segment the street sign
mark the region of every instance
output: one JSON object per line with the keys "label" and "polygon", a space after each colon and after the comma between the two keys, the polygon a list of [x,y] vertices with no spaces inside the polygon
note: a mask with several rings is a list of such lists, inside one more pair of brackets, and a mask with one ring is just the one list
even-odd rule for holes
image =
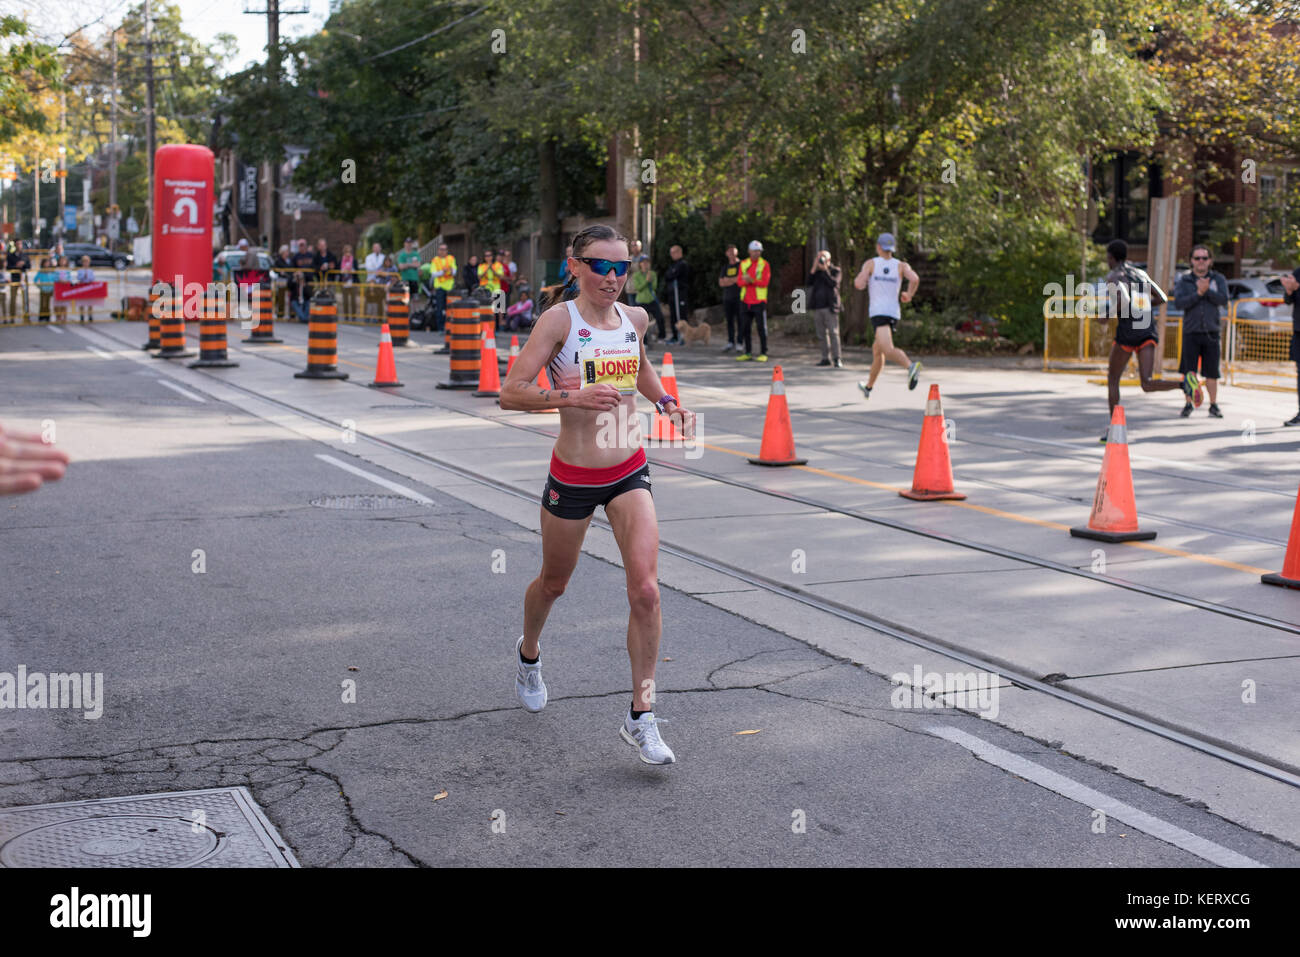
{"label": "street sign", "polygon": [[135,234],[139,232],[139,225],[137,221],[133,216],[128,216],[126,223],[126,230],[128,234]]}
{"label": "street sign", "polygon": [[67,207],[64,211],[63,228],[65,232],[74,232],[77,228],[77,209],[74,207]]}

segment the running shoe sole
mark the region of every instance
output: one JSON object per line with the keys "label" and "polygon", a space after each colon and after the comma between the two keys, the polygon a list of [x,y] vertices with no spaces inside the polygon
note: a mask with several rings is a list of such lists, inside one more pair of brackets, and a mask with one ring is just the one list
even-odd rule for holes
{"label": "running shoe sole", "polygon": [[654,766],[660,766],[675,763],[675,757],[673,761],[660,762],[655,762],[648,759],[641,750],[640,746],[633,735],[627,731],[626,726],[620,727],[620,737],[637,751],[639,759],[644,763]]}
{"label": "running shoe sole", "polygon": [[922,369],[922,365],[919,361],[915,361],[909,369],[909,379],[908,386],[909,390],[914,390],[919,382],[919,375]]}

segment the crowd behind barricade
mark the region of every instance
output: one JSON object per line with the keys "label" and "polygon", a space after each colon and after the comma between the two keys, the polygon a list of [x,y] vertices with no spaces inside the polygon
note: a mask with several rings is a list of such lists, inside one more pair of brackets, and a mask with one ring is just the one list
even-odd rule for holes
{"label": "crowd behind barricade", "polygon": [[222,253],[214,263],[214,280],[263,281],[242,276],[240,253],[250,257],[266,258],[268,280],[273,289],[276,320],[308,322],[312,297],[318,289],[328,289],[334,297],[339,321],[383,323],[390,300],[400,299],[408,306],[412,328],[443,331],[449,299],[477,295],[497,305],[496,316],[498,328],[527,328],[535,317],[530,285],[520,274],[508,250],[486,250],[460,266],[444,242],[427,262],[422,257],[413,238],[408,237],[397,251],[385,251],[381,242],[372,243],[367,253],[345,244],[337,254],[322,237],[312,249],[305,238],[281,246],[274,257],[241,241],[239,248]]}
{"label": "crowd behind barricade", "polygon": [[[67,321],[70,301],[55,298],[56,284],[61,284],[71,290],[97,281],[88,256],[82,256],[74,263],[65,255],[62,242],[50,250],[38,249],[18,241],[10,241],[5,245],[3,261],[4,272],[3,295],[0,299],[0,323]],[[83,322],[95,319],[95,300],[80,300],[75,302],[78,320]]]}

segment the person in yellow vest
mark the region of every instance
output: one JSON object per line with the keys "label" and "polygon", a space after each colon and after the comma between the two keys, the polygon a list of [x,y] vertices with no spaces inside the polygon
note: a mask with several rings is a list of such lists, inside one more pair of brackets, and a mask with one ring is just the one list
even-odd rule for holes
{"label": "person in yellow vest", "polygon": [[431,275],[433,280],[434,298],[434,331],[441,331],[445,326],[445,311],[448,292],[453,288],[457,274],[457,265],[455,257],[449,254],[447,243],[440,243],[437,249],[437,255],[431,260]]}
{"label": "person in yellow vest", "polygon": [[[766,309],[771,273],[771,266],[761,255],[763,248],[761,242],[754,240],[748,246],[749,257],[741,263],[736,283],[741,287],[742,303],[740,318],[740,336],[743,340],[743,352],[736,357],[738,362],[754,359],[760,362],[768,362],[767,348]],[[751,324],[757,325],[760,342],[759,355],[751,356]]]}
{"label": "person in yellow vest", "polygon": [[488,248],[483,255],[483,261],[478,265],[479,288],[486,288],[491,295],[494,308],[494,329],[500,331],[504,316],[504,298],[496,295],[502,289],[502,282],[505,272],[503,265],[496,260],[494,251]]}

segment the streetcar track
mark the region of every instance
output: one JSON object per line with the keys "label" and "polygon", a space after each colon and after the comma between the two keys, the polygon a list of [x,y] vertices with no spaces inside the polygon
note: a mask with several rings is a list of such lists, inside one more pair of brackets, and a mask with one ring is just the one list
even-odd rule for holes
{"label": "streetcar track", "polygon": [[[660,547],[664,552],[776,596],[783,597],[867,629],[1006,678],[1010,683],[1114,720],[1268,778],[1300,789],[1300,769],[1249,749],[1174,724],[1153,719],[1082,690],[1067,689],[1055,683],[1073,678],[1047,680],[1027,674],[1013,665],[982,656],[927,633],[879,617],[680,546],[661,542]],[[527,502],[536,503],[535,491],[522,489],[492,477],[357,429],[356,435],[377,446]],[[1268,622],[1282,630],[1300,633],[1295,626],[1207,603],[1126,583],[1125,588],[1156,597],[1204,606],[1204,610]],[[304,419],[338,428],[338,422],[205,372],[206,376],[253,398],[287,410]],[[483,419],[490,418],[467,410],[441,405],[445,409]],[[607,531],[613,531],[607,522],[593,518],[593,524]],[[550,434],[529,426],[514,426],[541,435]],[[943,536],[904,528],[941,541]],[[1042,561],[1025,555],[1020,560],[1039,565]],[[1079,573],[1067,566],[1056,570]],[[698,473],[706,478],[719,479],[707,473]]]}

